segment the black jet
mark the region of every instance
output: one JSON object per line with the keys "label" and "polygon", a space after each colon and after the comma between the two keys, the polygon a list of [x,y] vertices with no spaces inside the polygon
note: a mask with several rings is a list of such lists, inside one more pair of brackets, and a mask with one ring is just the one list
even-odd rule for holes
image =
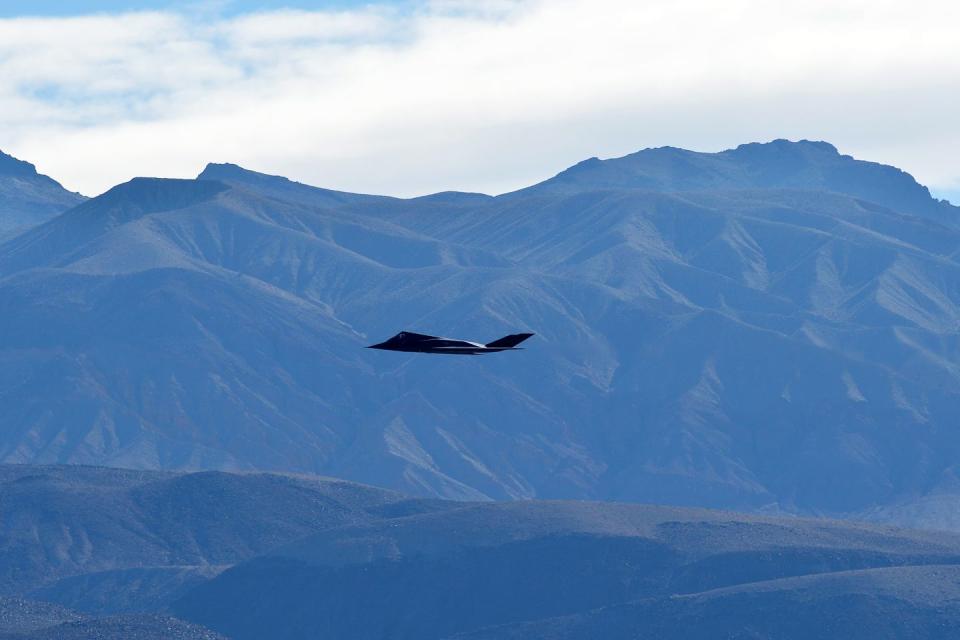
{"label": "black jet", "polygon": [[530,333],[512,334],[486,344],[409,332],[401,332],[384,342],[370,346],[367,348],[397,351],[442,354],[451,354],[472,355],[490,353],[511,350],[520,350],[516,346],[535,334]]}

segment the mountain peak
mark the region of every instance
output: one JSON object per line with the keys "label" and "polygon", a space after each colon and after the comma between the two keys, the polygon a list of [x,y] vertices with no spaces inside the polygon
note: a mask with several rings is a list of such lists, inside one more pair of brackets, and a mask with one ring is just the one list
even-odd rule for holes
{"label": "mountain peak", "polygon": [[198,181],[214,180],[249,188],[267,196],[310,205],[334,207],[363,202],[382,201],[389,198],[385,196],[375,196],[351,193],[315,187],[291,180],[285,177],[256,172],[231,163],[210,163],[197,177]]}
{"label": "mountain peak", "polygon": [[33,177],[38,175],[36,169],[35,165],[25,161],[20,160],[12,156],[0,151],[0,175],[4,175],[22,177]]}
{"label": "mountain peak", "polygon": [[793,141],[786,139],[780,138],[767,142],[756,142],[746,143],[739,145],[734,149],[728,150],[722,153],[748,153],[763,150],[777,151],[781,152],[786,151],[816,151],[839,156],[839,150],[832,144],[825,141],[815,141],[804,139]]}
{"label": "mountain peak", "polygon": [[84,207],[100,209],[105,208],[120,208],[145,214],[183,208],[209,200],[221,192],[229,189],[229,185],[216,181],[201,181],[181,179],[168,179],[139,177],[114,187],[103,194],[85,203]]}
{"label": "mountain peak", "polygon": [[245,182],[247,183],[256,182],[267,182],[288,183],[292,183],[288,178],[266,174],[247,169],[236,164],[230,163],[208,163],[202,172],[197,176],[197,180],[219,180]]}
{"label": "mountain peak", "polygon": [[792,141],[784,139],[777,139],[769,142],[757,142],[742,144],[733,149],[729,149],[716,154],[708,154],[730,159],[766,173],[786,171],[790,175],[803,172],[813,167],[828,165],[833,165],[847,161],[856,162],[851,156],[843,156],[833,144],[823,141],[814,141],[806,140]]}
{"label": "mountain peak", "polygon": [[662,192],[701,191],[736,191],[760,189],[794,189],[838,193],[873,202],[900,212],[930,217],[944,223],[957,224],[957,208],[933,198],[926,187],[920,184],[909,174],[895,167],[856,159],[849,155],[842,155],[834,145],[824,141],[776,139],[768,142],[754,142],[716,153],[705,153],[670,147],[649,148],[623,157],[604,160],[593,158],[580,162],[548,180],[517,193],[571,193],[602,190],[638,189]]}
{"label": "mountain peak", "polygon": [[53,179],[38,173],[34,165],[11,156],[0,151],[0,240],[5,240],[33,226],[44,222],[85,200],[80,194],[69,192]]}

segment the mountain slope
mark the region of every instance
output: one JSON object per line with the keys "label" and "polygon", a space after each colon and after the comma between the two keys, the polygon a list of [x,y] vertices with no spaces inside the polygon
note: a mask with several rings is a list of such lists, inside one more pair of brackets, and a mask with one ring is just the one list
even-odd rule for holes
{"label": "mountain slope", "polygon": [[[330,311],[335,304],[373,303],[379,295],[403,295],[408,272],[417,273],[415,300],[424,309],[436,299],[431,282],[449,290],[473,268],[498,270],[499,260],[485,253],[435,241],[376,220],[338,216],[208,182],[134,181],[84,205],[76,210],[5,245],[0,270],[4,276],[0,305],[18,312],[5,317],[12,393],[6,399],[23,434],[39,434],[26,448],[8,448],[3,456],[9,461],[90,462],[132,465],[243,467],[339,472],[343,450],[370,453],[358,430],[372,416],[355,413],[372,401],[333,402],[333,397],[388,398],[390,387],[378,389],[362,346],[366,341]],[[441,494],[480,498],[484,494],[453,479],[427,464],[408,488],[419,485]],[[60,439],[61,422],[45,427],[52,407],[76,403],[91,407],[95,414],[72,414],[72,437]],[[55,379],[89,381],[63,390],[61,399],[41,407],[28,398],[51,384],[49,366]],[[391,474],[388,484],[399,487],[407,462],[378,467]],[[64,340],[87,356],[61,358]],[[251,318],[230,337],[224,335],[236,318]],[[33,296],[38,281],[49,283],[46,298]],[[86,311],[66,317],[62,314],[78,300]],[[36,331],[36,327],[59,323],[59,332]],[[26,353],[33,364],[27,371],[17,358]],[[264,425],[275,431],[263,447]],[[111,408],[99,418],[94,417],[106,401]],[[408,296],[408,313],[416,309]],[[127,362],[120,370],[110,362]]]}
{"label": "mountain slope", "polygon": [[929,190],[904,171],[877,163],[867,162],[840,154],[834,146],[825,142],[776,140],[767,144],[751,143],[718,153],[699,153],[671,147],[648,149],[624,157],[604,161],[594,158],[584,161],[548,180],[518,193],[571,193],[600,189],[640,189],[668,192],[752,189],[806,189],[839,193],[881,204],[902,212],[926,216],[955,224],[959,208],[932,197]]}
{"label": "mountain slope", "polygon": [[284,177],[265,174],[248,170],[233,164],[225,163],[210,163],[196,178],[200,181],[216,181],[246,187],[274,198],[290,202],[303,203],[318,206],[335,207],[352,203],[371,203],[389,201],[394,199],[384,196],[364,195],[319,188],[292,181]]}
{"label": "mountain slope", "polygon": [[12,633],[24,633],[82,619],[82,615],[58,605],[42,602],[31,601],[15,597],[0,597],[0,635]]}
{"label": "mountain slope", "polygon": [[942,532],[907,530],[861,523],[751,515],[696,509],[608,503],[523,501],[472,504],[407,498],[391,492],[331,479],[265,474],[183,473],[63,466],[1,465],[0,470],[0,588],[0,638],[24,640],[71,638],[169,639],[346,637],[375,638],[679,637],[714,637],[741,632],[757,638],[830,637],[831,630],[845,637],[936,637],[956,625],[960,599],[960,535]]}
{"label": "mountain slope", "polygon": [[211,472],[189,474],[116,470],[99,468],[4,465],[0,467],[0,594],[25,595],[96,613],[112,613],[157,608],[191,584],[210,578],[223,568],[326,527],[381,519],[389,507],[417,509],[399,494],[334,480],[260,474],[239,475]]}
{"label": "mountain slope", "polygon": [[[900,618],[906,626],[922,624],[925,613],[956,601],[960,542],[955,535],[912,532],[847,523],[751,517],[727,513],[614,504],[518,502],[482,505],[323,532],[237,566],[187,594],[172,606],[175,614],[240,639],[269,636],[280,639],[309,637],[394,638],[441,638],[494,625],[542,619],[525,637],[553,637],[553,627],[576,629],[578,624],[596,633],[573,637],[605,637],[606,626],[581,624],[594,609],[642,600],[644,615],[621,627],[625,638],[633,630],[669,628],[675,611],[689,615],[691,633],[709,630],[709,618],[695,623],[692,613],[671,604],[676,600],[706,602],[702,592],[763,601],[764,621],[784,615],[794,603],[814,600],[835,603],[843,599],[901,597]],[[887,580],[852,580],[845,571],[908,566],[911,572],[887,575]],[[960,609],[955,608],[934,618],[937,624],[957,622]],[[905,588],[917,584],[941,597],[935,602]],[[581,617],[560,623],[550,619],[575,613]],[[847,616],[858,620],[867,608]],[[739,608],[729,617],[749,615]],[[926,565],[952,565],[933,569]]]}
{"label": "mountain slope", "polygon": [[38,174],[34,165],[17,159],[0,152],[0,242],[30,227],[41,223],[82,202],[85,198],[78,194],[67,191],[59,183],[44,175]]}
{"label": "mountain slope", "polygon": [[23,633],[0,634],[0,640],[190,640],[226,640],[224,637],[209,630],[164,615],[141,615],[88,619],[67,623]]}
{"label": "mountain slope", "polygon": [[773,580],[687,595],[649,599],[629,604],[608,607],[585,613],[539,621],[500,626],[454,636],[459,640],[518,640],[550,637],[560,640],[588,639],[601,637],[613,640],[652,637],[665,640],[676,639],[748,638],[777,640],[890,639],[907,638],[933,640],[950,636],[957,627],[960,610],[960,566],[896,567],[831,573]]}
{"label": "mountain slope", "polygon": [[[900,171],[843,157],[826,144],[777,142],[713,154],[650,152],[600,165],[595,172],[496,198],[446,195],[408,200],[337,194],[231,166],[213,165],[197,181],[136,179],[0,246],[0,405],[8,426],[0,436],[0,460],[11,462],[82,462],[144,467],[296,470],[338,476],[422,495],[455,498],[593,498],[840,515],[862,514],[909,523],[916,503],[944,505],[922,519],[927,526],[948,526],[950,505],[958,504],[960,435],[954,427],[960,384],[960,234],[946,209]],[[361,349],[402,329],[488,341],[525,329],[537,333],[524,351],[480,358],[433,358]]]}

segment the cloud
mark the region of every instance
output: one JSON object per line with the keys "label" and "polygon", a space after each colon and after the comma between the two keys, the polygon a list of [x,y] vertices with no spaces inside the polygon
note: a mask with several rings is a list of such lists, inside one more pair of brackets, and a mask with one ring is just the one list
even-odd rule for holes
{"label": "cloud", "polygon": [[764,0],[649,0],[495,0],[476,2],[437,0],[402,10],[376,5],[352,11],[270,11],[227,18],[191,13],[149,12],[70,18],[0,20],[0,147],[32,161],[70,187],[94,194],[135,175],[190,176],[209,161],[228,161],[332,188],[409,195],[452,188],[500,192],[539,180],[585,157],[619,155],[647,146],[672,145],[708,150],[779,137],[828,139],[850,154],[899,165],[934,186],[960,185],[960,170],[953,157],[960,140],[955,114],[960,106],[960,50],[954,33],[960,6],[945,1],[813,0],[804,3]]}

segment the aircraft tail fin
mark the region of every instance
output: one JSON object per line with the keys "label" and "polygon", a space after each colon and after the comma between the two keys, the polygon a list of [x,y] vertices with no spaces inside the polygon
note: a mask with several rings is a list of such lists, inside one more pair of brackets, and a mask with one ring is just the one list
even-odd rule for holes
{"label": "aircraft tail fin", "polygon": [[512,348],[534,335],[533,333],[522,333],[518,334],[511,334],[499,339],[485,345],[488,348]]}

